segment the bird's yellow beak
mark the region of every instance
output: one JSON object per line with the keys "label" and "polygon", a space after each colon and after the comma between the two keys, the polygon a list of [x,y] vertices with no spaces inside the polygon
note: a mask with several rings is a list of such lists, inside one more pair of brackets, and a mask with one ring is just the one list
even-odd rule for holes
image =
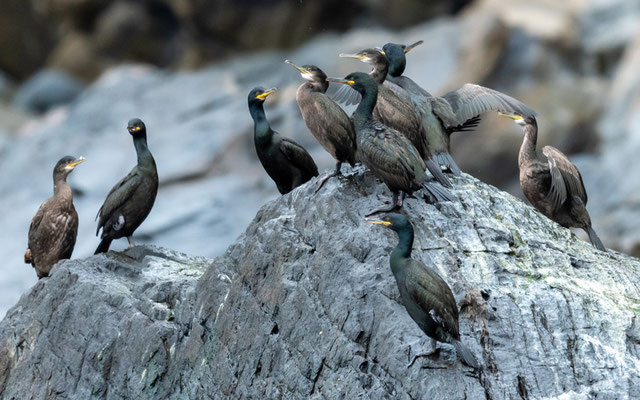
{"label": "bird's yellow beak", "polygon": [[277,91],[277,88],[272,88],[256,96],[257,99],[264,99],[271,94],[276,91]]}
{"label": "bird's yellow beak", "polygon": [[370,220],[365,220],[365,222],[366,222],[377,225],[389,226],[393,224],[392,223],[388,221]]}
{"label": "bird's yellow beak", "polygon": [[327,78],[327,81],[330,82],[345,84],[351,86],[355,84],[355,81],[351,80],[342,79],[338,78]]}
{"label": "bird's yellow beak", "polygon": [[297,70],[302,74],[311,74],[311,72],[304,68],[297,65],[293,63],[289,60],[285,60],[284,62],[289,65],[293,67]]}
{"label": "bird's yellow beak", "polygon": [[408,46],[404,49],[404,53],[407,53],[419,45],[423,44],[424,42],[423,40],[419,40],[419,41],[412,44]]}
{"label": "bird's yellow beak", "polygon": [[66,167],[70,167],[73,168],[75,167],[86,160],[87,159],[81,156],[80,158],[79,158],[75,161],[66,165]]}
{"label": "bird's yellow beak", "polygon": [[341,53],[340,52],[339,57],[344,58],[351,58],[355,59],[362,60],[366,59],[367,57],[360,54],[351,54]]}
{"label": "bird's yellow beak", "polygon": [[519,115],[515,115],[507,114],[500,112],[497,113],[501,116],[503,116],[512,119],[515,121],[522,120],[523,118],[523,117]]}

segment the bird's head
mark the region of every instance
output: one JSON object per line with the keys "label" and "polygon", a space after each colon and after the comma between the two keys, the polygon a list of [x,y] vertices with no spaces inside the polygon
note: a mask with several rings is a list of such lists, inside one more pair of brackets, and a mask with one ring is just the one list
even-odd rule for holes
{"label": "bird's head", "polygon": [[397,232],[407,230],[413,230],[411,224],[405,216],[401,214],[395,213],[389,213],[378,220],[372,219],[367,219],[366,222],[377,225],[380,225],[395,231]]}
{"label": "bird's head", "polygon": [[325,73],[319,68],[313,65],[307,65],[299,66],[295,64],[289,60],[285,60],[285,63],[291,66],[297,70],[300,74],[302,78],[308,81],[313,82],[319,82],[321,83],[325,81],[327,77]]}
{"label": "bird's head", "polygon": [[129,120],[127,125],[127,129],[130,134],[135,137],[138,136],[142,136],[146,134],[146,127],[144,123],[138,118],[134,118]]}
{"label": "bird's head", "polygon": [[520,115],[516,114],[509,114],[500,112],[499,115],[505,117],[512,119],[515,123],[521,126],[524,126],[533,124],[535,120],[535,118],[531,117],[524,117]]}
{"label": "bird's head", "polygon": [[367,74],[362,72],[355,72],[351,73],[344,78],[327,78],[328,81],[331,82],[339,83],[348,85],[362,94],[368,89],[371,90],[377,90],[377,85],[375,81]]}
{"label": "bird's head", "polygon": [[53,174],[54,176],[59,175],[65,176],[69,174],[75,167],[86,160],[83,156],[76,158],[72,156],[65,156],[59,160],[56,164],[54,168]]}
{"label": "bird's head", "polygon": [[339,56],[343,58],[351,58],[359,60],[368,64],[374,65],[382,62],[386,62],[386,58],[384,54],[381,49],[372,48],[368,48],[354,54],[349,54],[341,53]]}
{"label": "bird's head", "polygon": [[249,92],[248,99],[249,104],[263,104],[266,99],[269,95],[277,91],[276,88],[265,89],[262,87],[256,87]]}

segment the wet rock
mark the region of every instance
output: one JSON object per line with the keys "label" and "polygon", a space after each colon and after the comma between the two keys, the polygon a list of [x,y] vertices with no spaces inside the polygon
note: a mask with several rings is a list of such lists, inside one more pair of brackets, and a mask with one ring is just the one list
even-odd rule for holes
{"label": "wet rock", "polygon": [[13,99],[14,105],[28,111],[38,113],[43,113],[52,108],[70,103],[81,93],[84,88],[83,84],[74,78],[59,71],[47,69],[39,72],[24,83],[17,90]]}
{"label": "wet rock", "polygon": [[63,262],[54,267],[50,278],[39,281],[0,322],[0,397],[34,396],[136,398],[332,398],[365,396],[371,398],[509,398],[638,397],[640,384],[637,331],[640,261],[622,254],[600,252],[513,197],[466,175],[453,181],[458,202],[430,205],[419,196],[406,200],[404,211],[417,229],[413,256],[436,270],[449,283],[461,308],[461,338],[485,365],[482,374],[472,375],[444,346],[431,356],[414,358],[435,349],[398,302],[399,295],[389,265],[389,252],[398,240],[392,232],[364,222],[364,213],[379,204],[386,188],[360,167],[330,182],[316,195],[313,181],[265,205],[236,242],[215,260],[187,256],[166,249],[145,247]]}

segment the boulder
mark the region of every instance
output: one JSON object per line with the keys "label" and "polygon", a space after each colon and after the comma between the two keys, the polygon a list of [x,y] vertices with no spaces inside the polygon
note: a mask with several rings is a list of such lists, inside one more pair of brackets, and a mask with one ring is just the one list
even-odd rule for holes
{"label": "boulder", "polygon": [[0,324],[0,398],[213,398],[387,398],[392,399],[513,398],[637,398],[640,394],[640,325],[640,261],[624,254],[601,252],[506,193],[466,175],[454,180],[454,192],[460,201],[431,205],[419,195],[407,199],[404,208],[416,231],[413,256],[437,271],[449,284],[459,304],[462,339],[484,366],[476,374],[456,360],[448,346],[433,345],[403,309],[389,265],[389,253],[397,241],[393,232],[365,223],[363,214],[379,204],[387,189],[360,166],[315,192],[315,180],[266,204],[235,243],[214,260],[189,256],[166,249],[144,246],[56,264],[49,279],[42,279],[21,298]]}
{"label": "boulder", "polygon": [[74,100],[84,89],[84,84],[72,77],[62,72],[51,69],[45,69],[37,73],[19,87],[16,92],[13,101],[14,105],[28,111],[36,113],[43,113],[55,107],[67,104]]}

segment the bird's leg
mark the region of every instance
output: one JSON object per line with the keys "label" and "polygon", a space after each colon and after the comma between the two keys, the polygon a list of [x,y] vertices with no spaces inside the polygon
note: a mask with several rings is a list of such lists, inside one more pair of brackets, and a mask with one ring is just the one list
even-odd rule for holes
{"label": "bird's leg", "polygon": [[397,200],[395,204],[396,204],[397,208],[402,208],[405,196],[405,193],[401,191]]}
{"label": "bird's leg", "polygon": [[342,162],[337,162],[336,165],[335,170],[320,177],[317,182],[318,185],[316,191],[317,192],[319,191],[327,180],[332,177],[341,175],[341,170]]}
{"label": "bird's leg", "polygon": [[392,199],[391,204],[389,207],[385,207],[374,210],[364,216],[367,217],[382,212],[390,212],[396,209],[397,204],[398,200],[398,193],[393,191],[393,195]]}
{"label": "bird's leg", "polygon": [[414,364],[417,359],[426,357],[431,359],[435,359],[439,355],[440,351],[440,347],[438,347],[437,342],[435,339],[431,338],[431,344],[432,350],[426,353],[421,353],[414,356],[412,361],[407,365],[407,368],[409,368]]}
{"label": "bird's leg", "polygon": [[127,236],[127,239],[129,243],[129,248],[131,248],[135,247],[135,245],[133,241],[132,236]]}

